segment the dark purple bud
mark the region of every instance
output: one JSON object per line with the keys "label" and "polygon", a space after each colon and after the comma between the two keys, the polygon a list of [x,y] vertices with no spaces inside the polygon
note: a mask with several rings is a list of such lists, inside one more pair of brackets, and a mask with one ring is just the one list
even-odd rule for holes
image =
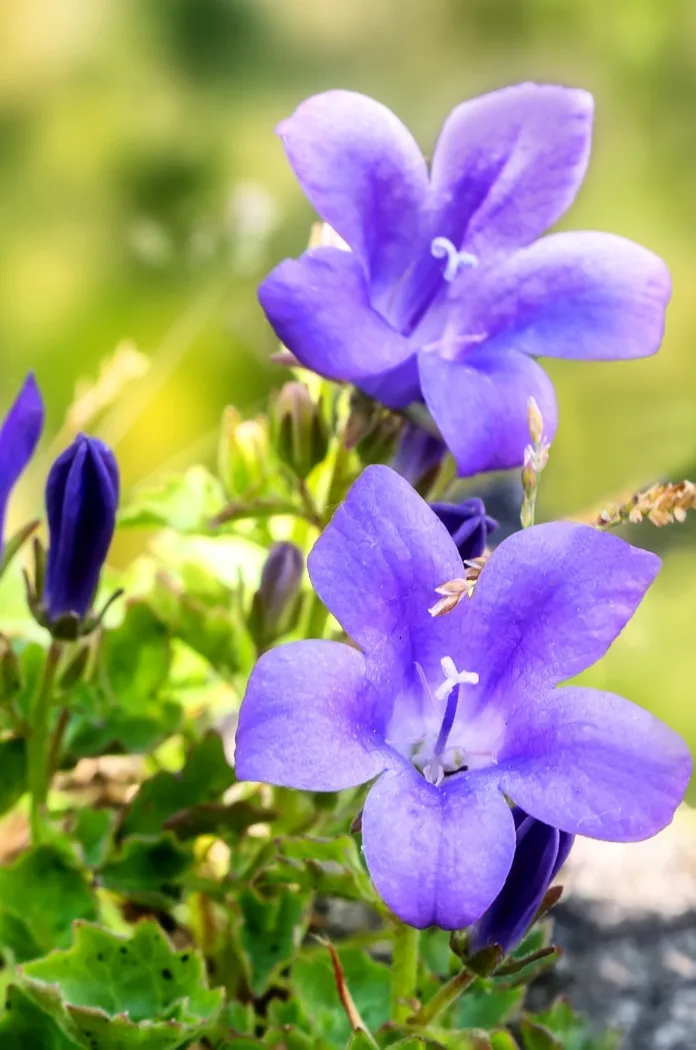
{"label": "dark purple bud", "polygon": [[493,945],[500,945],[506,955],[521,941],[532,922],[550,885],[570,853],[574,837],[542,823],[516,807],[513,812],[517,830],[516,849],[511,869],[503,888],[493,903],[469,932],[469,950],[471,954]]}
{"label": "dark purple bud", "polygon": [[481,556],[486,547],[489,534],[495,530],[498,524],[496,520],[487,515],[483,500],[474,496],[457,504],[441,503],[432,503],[431,507],[443,523],[452,537],[463,560],[469,560]]}
{"label": "dark purple bud", "polygon": [[270,550],[262,572],[260,586],[254,597],[250,619],[250,628],[257,643],[263,646],[291,628],[292,609],[295,608],[304,569],[304,558],[300,549],[291,542],[280,542],[273,545]]}
{"label": "dark purple bud", "polygon": [[44,411],[41,395],[34,376],[30,373],[0,428],[0,559],[2,551],[5,514],[11,491],[34,453],[43,429]]}
{"label": "dark purple bud", "polygon": [[391,466],[417,490],[433,479],[447,451],[444,441],[408,421],[403,431]]}
{"label": "dark purple bud", "polygon": [[47,559],[44,601],[49,623],[72,614],[81,619],[88,613],[95,596],[101,571],[113,536],[119,496],[119,474],[116,460],[111,450],[99,440],[79,435],[68,449],[59,456],[50,471],[46,488],[46,505],[49,529],[49,547]]}

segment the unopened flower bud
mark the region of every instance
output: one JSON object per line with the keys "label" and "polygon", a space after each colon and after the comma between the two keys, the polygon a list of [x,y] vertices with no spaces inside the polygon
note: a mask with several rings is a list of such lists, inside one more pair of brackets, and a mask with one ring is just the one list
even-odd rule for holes
{"label": "unopened flower bud", "polygon": [[306,385],[299,382],[289,382],[282,387],[276,399],[273,411],[274,433],[274,441],[278,456],[294,473],[298,478],[304,480],[315,466],[323,460],[328,448],[328,438],[319,405],[315,404]]}
{"label": "unopened flower bud", "polygon": [[230,406],[223,412],[222,427],[218,455],[218,467],[220,476],[228,496],[232,499],[242,498],[252,491],[261,489],[268,474],[270,447],[267,424],[263,419],[242,420],[237,410]]}
{"label": "unopened flower bud", "polygon": [[442,462],[447,450],[443,441],[415,424],[408,422],[404,429],[391,466],[414,487],[419,491],[424,491],[430,486]]}
{"label": "unopened flower bud", "polygon": [[4,522],[7,504],[13,488],[32,456],[37,445],[42,431],[44,414],[42,399],[34,376],[30,373],[0,428],[0,564],[2,563]]}
{"label": "unopened flower bud", "polygon": [[527,409],[528,427],[530,435],[535,446],[541,446],[543,439],[543,418],[539,406],[534,398],[530,397],[528,401]]}
{"label": "unopened flower bud", "polygon": [[477,923],[469,929],[469,951],[473,953],[498,944],[506,954],[519,943],[533,921],[550,885],[568,856],[574,840],[573,836],[540,822],[515,806],[513,813],[516,829],[516,846],[512,866],[502,890]]}
{"label": "unopened flower bud", "polygon": [[299,548],[290,542],[279,542],[271,548],[261,575],[260,586],[253,599],[249,625],[252,635],[261,648],[292,628],[304,567],[304,558]]}
{"label": "unopened flower bud", "polygon": [[89,613],[96,593],[100,575],[114,533],[119,494],[119,471],[113,452],[99,440],[80,435],[56,461],[50,471],[46,488],[46,504],[49,532],[49,548],[47,553],[45,586],[41,598],[47,624],[52,629],[62,622],[81,623]]}

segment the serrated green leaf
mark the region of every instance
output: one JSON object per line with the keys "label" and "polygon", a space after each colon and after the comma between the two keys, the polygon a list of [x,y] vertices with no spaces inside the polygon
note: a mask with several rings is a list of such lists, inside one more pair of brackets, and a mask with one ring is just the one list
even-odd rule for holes
{"label": "serrated green leaf", "polygon": [[[314,1033],[333,1047],[343,1049],[351,1035],[351,1028],[338,996],[333,969],[328,952],[318,951],[309,957],[298,959],[291,969],[291,984],[309,1019]],[[373,960],[366,952],[359,949],[342,949],[336,946],[347,986],[359,1013],[368,1029],[373,1032],[388,1021],[390,1010],[390,971],[388,967]]]}
{"label": "serrated green leaf", "polygon": [[306,932],[308,924],[308,899],[295,892],[286,890],[268,899],[263,898],[251,890],[243,890],[237,898],[242,920],[239,931],[239,943],[248,961],[251,986],[255,995],[260,996],[280,969],[292,960]]}
{"label": "serrated green leaf", "polygon": [[22,989],[14,985],[9,985],[7,992],[5,1010],[0,1019],[0,1047],[4,1050],[78,1050],[79,1044],[68,1038],[51,1017],[34,1004]]}
{"label": "serrated green leaf", "polygon": [[34,1003],[53,1018],[61,1029],[81,1047],[102,1050],[120,1050],[124,1047],[136,1047],[140,1050],[173,1050],[186,1044],[217,1019],[222,1003],[222,989],[208,989],[204,966],[197,953],[189,951],[175,952],[157,923],[146,920],[137,926],[131,938],[125,939],[90,924],[76,924],[74,945],[66,951],[55,952],[22,968],[22,987]]}
{"label": "serrated green leaf", "polygon": [[27,851],[11,866],[0,868],[0,943],[12,952],[17,960],[22,962],[42,954],[56,947],[63,947],[70,943],[72,922],[77,919],[94,920],[97,916],[96,898],[82,873],[61,851],[51,846],[42,846]]}
{"label": "serrated green leaf", "polygon": [[[560,1045],[565,1050],[613,1050],[621,1041],[619,1034],[611,1031],[598,1035],[594,1034],[583,1016],[575,1013],[566,999],[558,998],[550,1009],[538,1014],[527,1014],[522,1021],[522,1032],[526,1040],[537,1038],[538,1046],[531,1042],[529,1048],[525,1042],[526,1050],[546,1050],[538,1031],[544,1032],[548,1038],[555,1039],[556,1043],[548,1043],[549,1046]],[[531,1035],[524,1034],[527,1030],[531,1030]]]}
{"label": "serrated green leaf", "polygon": [[221,738],[217,733],[210,732],[192,748],[180,773],[161,772],[143,783],[124,816],[120,832],[121,837],[136,834],[160,834],[168,817],[196,804],[217,801],[235,781],[234,773],[226,760]]}
{"label": "serrated green leaf", "polygon": [[167,477],[155,487],[138,491],[121,512],[118,523],[122,527],[169,527],[180,533],[208,531],[210,521],[226,503],[226,496],[221,482],[201,466],[193,466],[183,474]]}
{"label": "serrated green leaf", "polygon": [[111,810],[85,807],[79,810],[76,819],[73,834],[75,839],[80,845],[85,864],[91,868],[99,867],[106,861],[115,821],[115,815]]}
{"label": "serrated green leaf", "polygon": [[360,1030],[352,1032],[347,1045],[347,1050],[374,1050],[374,1041],[364,1032]]}
{"label": "serrated green leaf", "polygon": [[23,739],[16,737],[0,741],[0,814],[5,813],[15,805],[26,789],[27,772],[26,743]]}
{"label": "serrated green leaf", "polygon": [[179,844],[170,832],[159,836],[134,836],[125,840],[119,852],[108,860],[101,869],[101,877],[105,887],[145,903],[166,907],[179,896],[179,882],[194,860],[191,851]]}
{"label": "serrated green leaf", "polygon": [[171,661],[171,637],[167,628],[144,602],[136,601],[128,605],[124,621],[117,629],[106,632],[101,656],[102,670],[96,681],[80,684],[71,696],[71,719],[66,738],[66,750],[72,759],[119,752],[147,752],[180,727],[182,716],[181,707],[166,692]]}

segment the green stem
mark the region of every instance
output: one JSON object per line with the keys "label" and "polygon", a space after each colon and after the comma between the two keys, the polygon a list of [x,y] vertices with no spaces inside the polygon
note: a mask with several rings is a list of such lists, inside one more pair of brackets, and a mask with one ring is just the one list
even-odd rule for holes
{"label": "green stem", "polygon": [[403,1024],[413,1013],[412,999],[414,999],[417,985],[418,960],[420,931],[397,921],[395,928],[393,944],[391,985],[391,1021]]}
{"label": "green stem", "polygon": [[430,1001],[411,1018],[411,1023],[420,1026],[427,1026],[437,1019],[441,1013],[452,1005],[463,994],[476,978],[476,974],[471,971],[463,969],[440,988]]}
{"label": "green stem", "polygon": [[31,799],[30,816],[31,839],[34,845],[38,844],[44,837],[45,806],[50,776],[48,746],[49,740],[48,727],[50,707],[57,670],[62,653],[61,643],[53,640],[47,653],[43,672],[30,715],[31,731],[28,741],[28,782]]}

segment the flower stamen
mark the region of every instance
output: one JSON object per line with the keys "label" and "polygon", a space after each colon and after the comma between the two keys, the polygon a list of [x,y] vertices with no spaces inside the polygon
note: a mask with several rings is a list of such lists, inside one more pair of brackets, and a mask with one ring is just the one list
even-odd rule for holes
{"label": "flower stamen", "polygon": [[474,268],[478,266],[479,262],[478,258],[471,253],[464,251],[458,251],[452,241],[445,237],[440,236],[433,239],[431,243],[431,252],[434,258],[447,259],[446,265],[443,276],[446,281],[452,282],[462,268]]}

